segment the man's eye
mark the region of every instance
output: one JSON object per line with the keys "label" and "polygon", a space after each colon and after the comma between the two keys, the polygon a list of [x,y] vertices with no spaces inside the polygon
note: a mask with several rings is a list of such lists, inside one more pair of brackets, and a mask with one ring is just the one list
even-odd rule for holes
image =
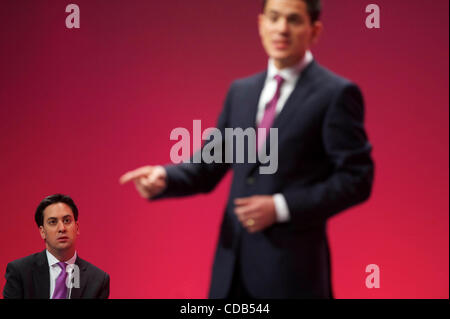
{"label": "man's eye", "polygon": [[296,17],[292,17],[288,19],[288,22],[292,24],[297,24],[295,25],[300,24],[304,22],[300,19],[302,18]]}
{"label": "man's eye", "polygon": [[64,223],[69,224],[71,223],[71,219],[66,219],[65,218]]}
{"label": "man's eye", "polygon": [[269,15],[269,20],[272,22],[276,22],[278,20],[278,16],[274,15]]}
{"label": "man's eye", "polygon": [[55,223],[55,221],[54,220],[47,222],[51,225],[54,225]]}

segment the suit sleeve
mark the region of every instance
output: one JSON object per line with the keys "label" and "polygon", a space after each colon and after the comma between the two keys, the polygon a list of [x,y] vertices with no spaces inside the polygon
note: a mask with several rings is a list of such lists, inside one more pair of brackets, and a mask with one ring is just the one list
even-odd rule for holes
{"label": "suit sleeve", "polygon": [[230,168],[230,164],[225,163],[225,145],[224,141],[225,133],[225,129],[227,126],[232,98],[233,84],[227,95],[222,112],[219,117],[217,124],[217,129],[221,132],[222,139],[212,139],[205,144],[200,151],[208,144],[213,150],[220,150],[222,159],[221,164],[215,161],[211,163],[205,163],[202,158],[200,163],[193,163],[193,158],[192,156],[189,163],[183,163],[176,165],[169,165],[165,166],[167,174],[167,179],[168,185],[165,191],[153,199],[158,199],[172,197],[179,197],[193,195],[199,193],[207,193],[213,190]]}
{"label": "suit sleeve", "polygon": [[4,299],[23,299],[24,297],[23,288],[23,284],[19,272],[16,267],[12,262],[7,265],[6,274],[5,272],[6,283],[3,290],[3,295]]}
{"label": "suit sleeve", "polygon": [[333,167],[331,174],[324,180],[308,186],[294,184],[283,192],[285,198],[291,214],[292,222],[297,226],[302,226],[319,221],[320,222],[331,216],[368,199],[371,193],[374,175],[374,164],[370,155],[372,148],[368,140],[364,127],[364,104],[362,95],[358,87],[352,84],[347,84],[335,96],[325,116],[323,127],[323,143],[325,151]]}

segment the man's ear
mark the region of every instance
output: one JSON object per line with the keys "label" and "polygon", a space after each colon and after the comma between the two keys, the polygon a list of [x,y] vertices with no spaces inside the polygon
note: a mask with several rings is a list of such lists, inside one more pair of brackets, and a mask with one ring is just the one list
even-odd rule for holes
{"label": "man's ear", "polygon": [[264,23],[263,18],[264,20],[264,14],[262,13],[261,12],[258,16],[257,22],[258,24],[258,31],[261,38],[262,36],[262,24]]}
{"label": "man's ear", "polygon": [[311,40],[311,45],[315,45],[318,41],[322,33],[324,27],[322,22],[320,21],[316,21],[313,25],[313,30]]}
{"label": "man's ear", "polygon": [[40,234],[42,239],[45,240],[46,238],[46,234],[43,226],[40,226],[39,228]]}
{"label": "man's ear", "polygon": [[76,220],[77,234],[78,235],[80,235],[79,226],[78,220],[77,222]]}

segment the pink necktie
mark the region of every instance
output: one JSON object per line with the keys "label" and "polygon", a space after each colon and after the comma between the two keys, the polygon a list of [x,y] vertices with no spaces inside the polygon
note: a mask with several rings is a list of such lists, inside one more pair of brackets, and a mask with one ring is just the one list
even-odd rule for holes
{"label": "pink necktie", "polygon": [[61,271],[55,282],[55,289],[53,295],[53,299],[66,299],[67,295],[67,288],[66,281],[67,275],[66,268],[67,264],[64,262],[59,262],[58,265],[61,269]]}
{"label": "pink necktie", "polygon": [[282,77],[278,75],[275,75],[274,78],[277,82],[277,88],[274,96],[271,101],[269,101],[266,107],[264,115],[258,127],[264,129],[264,131],[260,133],[258,129],[257,140],[258,152],[264,144],[267,136],[268,131],[271,127],[275,118],[276,112],[276,108],[278,101],[280,97],[280,93],[281,87],[284,81]]}

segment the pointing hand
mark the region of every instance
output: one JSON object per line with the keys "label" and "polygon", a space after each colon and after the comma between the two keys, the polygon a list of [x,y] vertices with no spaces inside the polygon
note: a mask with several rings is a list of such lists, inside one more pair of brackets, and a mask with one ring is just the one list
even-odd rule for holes
{"label": "pointing hand", "polygon": [[162,193],[167,186],[167,174],[165,168],[161,166],[144,166],[128,172],[121,176],[119,181],[122,185],[131,181],[133,181],[138,192],[142,197],[148,199],[153,197]]}

